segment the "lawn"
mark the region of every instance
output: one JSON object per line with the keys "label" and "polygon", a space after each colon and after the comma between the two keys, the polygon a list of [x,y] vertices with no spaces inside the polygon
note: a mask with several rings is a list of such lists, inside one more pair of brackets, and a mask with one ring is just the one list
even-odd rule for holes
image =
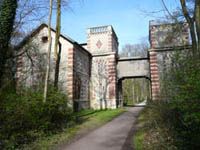
{"label": "lawn", "polygon": [[77,119],[76,124],[73,124],[69,127],[67,127],[61,132],[49,135],[45,137],[42,137],[35,142],[30,145],[26,145],[24,148],[24,149],[29,150],[41,150],[56,149],[59,147],[68,143],[74,139],[75,139],[84,135],[92,130],[93,130],[112,120],[112,119],[125,112],[125,109],[124,109],[120,108],[122,109],[106,110],[99,111],[89,110],[85,110],[74,114]]}

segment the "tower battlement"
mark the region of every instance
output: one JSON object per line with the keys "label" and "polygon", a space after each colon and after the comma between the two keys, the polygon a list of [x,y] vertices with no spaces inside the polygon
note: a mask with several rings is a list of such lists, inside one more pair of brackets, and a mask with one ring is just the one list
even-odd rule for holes
{"label": "tower battlement", "polygon": [[118,52],[118,39],[112,26],[110,25],[106,26],[101,26],[89,28],[87,30],[88,39],[87,42],[87,49],[93,54],[99,54],[113,52]]}
{"label": "tower battlement", "polygon": [[106,32],[111,31],[112,26],[100,26],[96,27],[88,28],[89,33],[94,34],[98,33],[102,33]]}

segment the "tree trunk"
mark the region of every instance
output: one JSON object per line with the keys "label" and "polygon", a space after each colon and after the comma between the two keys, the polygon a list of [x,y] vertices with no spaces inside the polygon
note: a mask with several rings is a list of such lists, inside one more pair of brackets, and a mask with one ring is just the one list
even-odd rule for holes
{"label": "tree trunk", "polygon": [[2,87],[3,73],[4,75],[6,61],[8,56],[9,50],[9,44],[13,28],[13,26],[15,18],[17,6],[17,0],[4,0],[1,2],[0,11],[0,88]]}
{"label": "tree trunk", "polygon": [[58,89],[58,85],[59,73],[60,60],[61,56],[61,50],[62,46],[60,42],[59,43],[59,49],[57,58],[55,70],[55,75],[54,86],[57,90]]}
{"label": "tree trunk", "polygon": [[195,19],[196,25],[195,23],[196,27],[196,31],[198,43],[197,45],[198,49],[198,53],[200,57],[200,0],[196,0],[195,3]]}
{"label": "tree trunk", "polygon": [[57,0],[57,9],[56,24],[56,32],[55,41],[54,54],[56,67],[55,67],[54,86],[57,90],[58,86],[58,82],[59,74],[59,67],[60,61],[58,57],[61,57],[59,56],[61,52],[60,46],[59,49],[59,53],[58,50],[58,45],[60,44],[59,41],[60,36],[61,24],[61,0]]}
{"label": "tree trunk", "polygon": [[45,78],[44,93],[43,102],[46,102],[48,89],[48,85],[50,70],[51,53],[52,38],[51,35],[51,27],[52,11],[52,6],[53,0],[50,0],[49,3],[49,11],[48,26],[48,38],[49,42],[48,45],[47,60],[46,74]]}
{"label": "tree trunk", "polygon": [[[183,14],[186,20],[189,25],[190,31],[192,42],[193,57],[194,56],[196,56],[197,52],[197,42],[196,38],[195,23],[195,14],[193,18],[191,18],[187,9],[186,2],[185,0],[180,0],[181,5]],[[200,0],[196,0],[196,4],[197,2],[198,1]]]}

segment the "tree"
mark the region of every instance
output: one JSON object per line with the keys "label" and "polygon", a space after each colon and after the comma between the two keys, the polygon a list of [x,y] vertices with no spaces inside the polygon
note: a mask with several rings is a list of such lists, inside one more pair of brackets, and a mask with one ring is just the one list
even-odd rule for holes
{"label": "tree", "polygon": [[48,10],[47,5],[48,1],[46,0],[18,0],[18,7],[16,12],[16,16],[15,20],[14,27],[12,35],[12,45],[18,45],[24,38],[28,34],[42,22],[46,22],[44,21],[47,20]]}
{"label": "tree", "polygon": [[179,23],[181,21],[185,21],[188,23],[190,31],[191,38],[192,44],[192,52],[194,57],[200,57],[200,0],[180,0],[180,2],[181,8],[176,9],[176,10],[171,13],[168,9],[166,5],[164,0],[162,0],[162,2],[164,6],[164,8],[167,12],[169,16],[167,17],[169,18],[175,22],[175,23]]}
{"label": "tree", "polygon": [[190,16],[188,9],[186,5],[186,0],[180,0],[182,11],[183,14],[188,24],[189,24],[190,32],[192,40],[192,45],[194,57],[196,54],[200,55],[200,0],[195,0],[195,4],[194,9],[192,16]]}
{"label": "tree", "polygon": [[128,44],[124,45],[120,54],[120,57],[147,57],[148,47],[149,47],[147,42],[142,42],[138,44]]}
{"label": "tree", "polygon": [[17,0],[4,0],[1,2],[0,9],[0,69],[0,87],[2,86],[3,74],[4,74],[6,61],[9,53],[9,47],[11,36],[13,29],[14,22],[16,13],[17,5]]}
{"label": "tree", "polygon": [[[54,50],[55,64],[55,71],[54,86],[57,90],[58,86],[59,72],[60,57],[61,51],[61,43],[59,41],[60,36],[61,24],[61,0],[57,0],[57,7],[56,22],[56,29],[55,44]],[[58,45],[59,47],[59,52],[58,49]]]}
{"label": "tree", "polygon": [[48,38],[49,42],[48,46],[47,59],[46,73],[45,78],[44,93],[43,103],[44,102],[46,102],[47,95],[48,89],[48,85],[50,70],[51,53],[52,40],[51,33],[51,25],[52,15],[52,11],[53,5],[52,7],[53,0],[49,0],[49,11],[48,26]]}

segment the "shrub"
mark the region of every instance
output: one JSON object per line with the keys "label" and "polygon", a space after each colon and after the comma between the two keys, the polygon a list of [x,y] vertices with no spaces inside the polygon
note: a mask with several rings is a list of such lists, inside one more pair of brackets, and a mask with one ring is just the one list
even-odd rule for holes
{"label": "shrub", "polygon": [[57,91],[52,88],[49,91],[46,103],[43,103],[42,100],[43,97],[42,92],[25,91],[23,94],[18,94],[14,93],[4,92],[0,94],[0,123],[1,121],[0,128],[0,149],[14,149],[20,145],[29,143],[33,141],[40,136],[46,134],[50,134],[53,132],[61,131],[63,127],[69,124],[73,121],[72,109],[68,107],[67,97],[63,94]]}
{"label": "shrub", "polygon": [[177,54],[172,57],[173,62],[174,62],[169,70],[166,74],[164,90],[167,91],[167,96],[168,100],[166,102],[162,102],[164,109],[158,113],[163,117],[163,121],[167,123],[172,127],[174,135],[175,143],[178,149],[200,149],[200,91],[200,60],[194,59],[190,55],[185,56]]}

